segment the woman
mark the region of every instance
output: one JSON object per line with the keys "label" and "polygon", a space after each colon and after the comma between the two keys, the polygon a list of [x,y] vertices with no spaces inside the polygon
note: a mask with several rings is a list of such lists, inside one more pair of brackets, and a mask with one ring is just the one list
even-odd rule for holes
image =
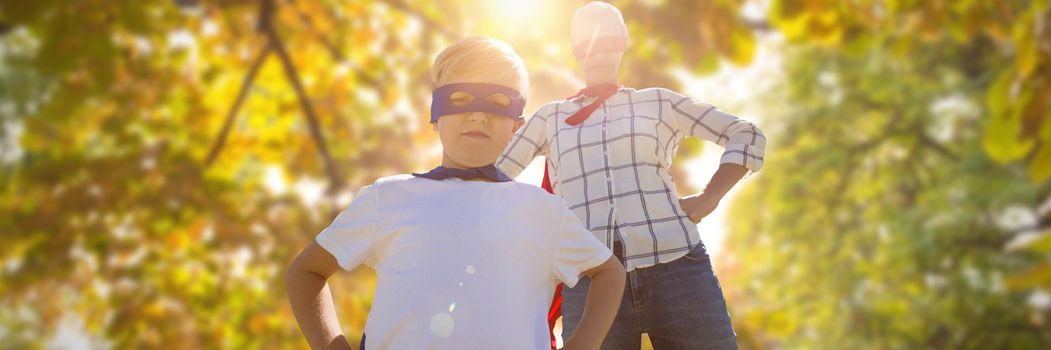
{"label": "woman", "polygon": [[[574,97],[545,104],[515,135],[496,164],[509,177],[516,177],[533,158],[542,155],[547,158],[545,183],[550,185],[549,191],[561,196],[590,231],[615,251],[628,272],[628,284],[615,322],[604,341],[603,349],[640,349],[642,332],[647,334],[656,349],[736,349],[736,339],[718,282],[695,224],[714,210],[726,193],[748,172],[762,168],[765,137],[753,124],[667,89],[653,88],[638,90],[617,85],[616,75],[627,43],[627,30],[619,10],[607,3],[593,2],[580,7],[574,15],[571,32],[573,50],[588,86]],[[725,147],[720,166],[702,193],[677,199],[668,170],[680,140],[691,135]],[[562,302],[564,338],[572,334],[579,323],[590,283],[582,279],[575,288],[564,289]]]}

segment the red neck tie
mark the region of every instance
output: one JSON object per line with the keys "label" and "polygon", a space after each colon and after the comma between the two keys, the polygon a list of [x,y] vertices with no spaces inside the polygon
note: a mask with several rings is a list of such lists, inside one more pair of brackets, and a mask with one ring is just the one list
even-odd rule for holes
{"label": "red neck tie", "polygon": [[609,83],[607,84],[600,84],[587,87],[581,90],[576,95],[570,96],[567,100],[582,96],[587,96],[596,97],[596,100],[581,109],[565,120],[568,125],[577,125],[585,120],[600,106],[610,97],[617,92],[620,87],[619,85]]}
{"label": "red neck tie", "polygon": [[[595,101],[576,112],[564,121],[569,125],[578,125],[585,120],[600,106],[610,97],[617,92],[620,86],[616,84],[600,84],[591,86],[581,90],[576,94],[567,98],[567,100],[582,96],[589,96],[598,98]],[[552,349],[556,349],[556,344],[553,331],[556,320],[562,316],[561,308],[562,302],[562,293],[563,285],[559,284],[556,289],[548,316],[549,332]],[[549,167],[545,165],[545,169],[543,181],[541,187],[548,192],[554,194],[549,172]]]}

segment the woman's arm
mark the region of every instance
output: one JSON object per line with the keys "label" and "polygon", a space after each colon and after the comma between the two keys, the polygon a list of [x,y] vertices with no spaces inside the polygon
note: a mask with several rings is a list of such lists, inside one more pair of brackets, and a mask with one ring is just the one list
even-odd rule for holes
{"label": "woman's arm", "polygon": [[706,187],[702,192],[680,199],[680,207],[688,214],[691,221],[697,223],[712,212],[718,205],[721,200],[725,195],[749,170],[741,165],[730,163],[723,163],[710,180]]}
{"label": "woman's arm", "polygon": [[326,281],[339,267],[336,259],[316,242],[313,242],[301,252],[290,265],[286,273],[286,289],[296,320],[312,349],[352,349],[342,333],[335,310],[333,300]]}
{"label": "woman's arm", "polygon": [[720,163],[724,164],[728,163],[740,165],[753,172],[757,172],[762,168],[764,160],[766,138],[762,131],[755,125],[748,121],[737,117],[709,104],[697,102],[691,98],[666,89],[659,89],[658,96],[667,107],[662,109],[662,119],[671,121],[681,135],[691,136],[715,143],[725,148]]}
{"label": "woman's arm", "polygon": [[624,267],[615,256],[611,256],[608,260],[596,267],[586,271],[582,275],[589,277],[591,281],[579,327],[566,342],[562,350],[581,349],[598,349],[601,345],[614,320],[620,305],[623,294],[626,273]]}
{"label": "woman's arm", "polygon": [[539,155],[547,153],[548,142],[547,137],[547,120],[554,118],[554,114],[549,113],[551,104],[543,106],[526,122],[524,126],[518,129],[512,137],[508,145],[498,158],[495,164],[500,171],[512,179],[518,176],[533,159]]}
{"label": "woman's arm", "polygon": [[730,189],[750,171],[755,172],[763,168],[766,138],[760,129],[750,122],[727,113],[711,105],[695,101],[691,98],[666,89],[660,89],[658,94],[663,103],[667,103],[669,107],[663,109],[662,118],[671,121],[682,135],[692,136],[715,143],[725,148],[718,169],[702,192],[680,199],[680,205],[694,223],[698,222],[712,212]]}

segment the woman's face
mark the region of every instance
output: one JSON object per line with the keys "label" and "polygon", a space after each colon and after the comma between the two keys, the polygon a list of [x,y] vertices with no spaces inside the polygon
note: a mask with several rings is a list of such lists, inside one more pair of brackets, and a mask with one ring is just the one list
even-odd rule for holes
{"label": "woman's face", "polygon": [[585,79],[588,85],[616,82],[623,52],[609,51],[601,51],[588,54],[583,58],[578,60]]}

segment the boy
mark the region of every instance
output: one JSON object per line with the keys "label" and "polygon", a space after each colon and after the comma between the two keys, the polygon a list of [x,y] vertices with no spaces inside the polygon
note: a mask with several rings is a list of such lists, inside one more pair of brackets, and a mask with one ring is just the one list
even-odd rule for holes
{"label": "boy", "polygon": [[558,280],[572,287],[582,275],[590,279],[595,292],[588,295],[588,306],[576,335],[567,340],[566,348],[597,349],[610,325],[623,292],[624,270],[618,259],[581,224],[560,199],[530,185],[513,182],[492,165],[522,121],[523,94],[528,84],[523,61],[507,44],[491,38],[471,37],[449,46],[437,58],[432,68],[433,96],[431,121],[443,144],[442,165],[427,173],[387,177],[361,189],[351,204],[290,264],[285,282],[296,319],[312,348],[350,348],[341,333],[326,280],[339,267],[350,270],[363,263],[377,271],[377,283],[373,305],[365,326],[365,347],[371,349],[548,349],[546,311]]}
{"label": "boy", "polygon": [[[547,157],[546,187],[561,196],[583,223],[624,262],[631,282],[625,292],[619,312],[603,344],[603,349],[639,349],[643,332],[647,334],[655,349],[736,349],[736,338],[723,295],[696,224],[715,209],[723,197],[748,171],[760,171],[764,161],[765,137],[754,124],[670,90],[661,88],[635,89],[620,86],[616,78],[628,40],[628,31],[620,11],[611,4],[595,1],[580,7],[573,16],[569,39],[587,85],[577,96],[544,105],[515,136],[497,165],[507,174],[514,177],[539,154]],[[726,148],[717,170],[702,193],[677,199],[669,170],[680,140],[694,136]],[[585,297],[600,287],[584,278],[577,285],[562,289],[563,335],[579,333]]]}

